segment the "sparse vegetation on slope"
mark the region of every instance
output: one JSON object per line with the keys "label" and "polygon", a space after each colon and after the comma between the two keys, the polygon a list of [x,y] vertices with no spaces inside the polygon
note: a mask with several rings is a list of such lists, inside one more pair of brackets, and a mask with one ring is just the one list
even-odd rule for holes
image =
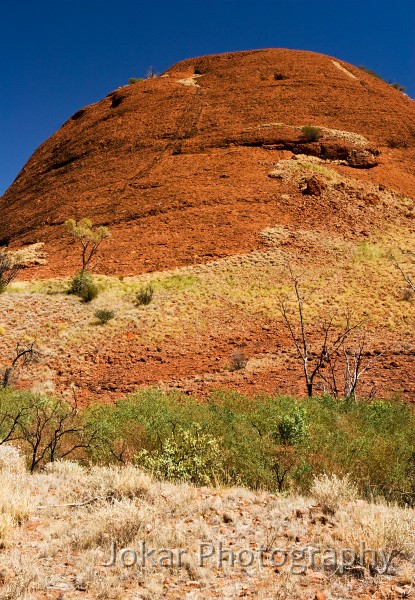
{"label": "sparse vegetation on slope", "polygon": [[[391,250],[406,274],[411,272],[410,251],[413,247],[413,236],[405,228],[389,227],[381,235],[355,240],[276,224],[262,231],[258,238],[262,248],[252,252],[178,270],[122,278],[94,275],[93,282],[100,295],[91,305],[65,294],[71,282],[66,279],[11,283],[0,299],[0,334],[4,351],[1,365],[4,369],[13,359],[17,344],[36,339],[43,356],[42,360],[14,371],[14,383],[31,387],[40,382],[50,382],[60,391],[70,395],[72,382],[76,385],[83,403],[91,396],[106,397],[109,389],[113,398],[161,380],[169,387],[184,386],[188,391],[205,396],[211,387],[233,387],[248,394],[276,389],[293,394],[302,394],[300,366],[278,310],[278,296],[288,297],[288,307],[291,312],[296,309],[290,298],[292,286],[284,265],[288,259],[297,273],[304,271],[302,289],[307,299],[307,328],[314,349],[321,331],[321,324],[334,314],[336,333],[344,324],[338,318],[353,310],[353,322],[364,321],[366,330],[365,363],[371,362],[374,355],[381,355],[361,380],[360,394],[388,398],[394,392],[410,399],[414,383],[405,376],[412,362],[412,305],[402,299],[411,292],[390,259]],[[380,204],[391,202],[405,214],[413,211],[413,202],[410,198],[378,190]],[[95,310],[113,310],[117,316],[107,328],[96,328]],[[154,296],[149,305],[135,308],[136,294],[148,286],[154,288]],[[231,356],[241,351],[248,360],[245,369],[232,369]],[[298,177],[298,160],[289,160],[289,176]],[[337,202],[337,188],[329,188],[332,201]],[[322,393],[320,380],[315,392]],[[360,190],[351,187],[351,193],[358,194]],[[297,253],[307,250],[299,259]]]}
{"label": "sparse vegetation on slope", "polygon": [[388,82],[381,77],[381,76],[371,69],[364,66],[365,65],[360,65],[359,68],[363,71],[369,74],[386,83],[388,83],[394,88],[401,92],[405,92],[405,87],[400,84],[399,83],[390,81]]}
{"label": "sparse vegetation on slope", "polygon": [[308,498],[294,494],[277,496],[264,491],[251,492],[239,487],[197,487],[157,480],[133,466],[85,467],[76,462],[58,461],[31,475],[25,472],[19,457],[7,447],[0,446],[0,541],[2,553],[0,595],[2,599],[61,597],[122,600],[149,599],[179,600],[188,589],[195,600],[207,598],[230,599],[253,593],[260,600],[277,596],[283,600],[314,598],[318,593],[346,600],[361,598],[397,598],[410,592],[414,571],[414,510],[381,503],[369,503],[356,497],[356,490],[347,478],[333,477],[314,479],[313,496]]}

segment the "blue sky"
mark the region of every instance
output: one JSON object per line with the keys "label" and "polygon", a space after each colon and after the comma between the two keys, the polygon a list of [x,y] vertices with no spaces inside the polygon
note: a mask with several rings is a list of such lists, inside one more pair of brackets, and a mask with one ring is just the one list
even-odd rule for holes
{"label": "blue sky", "polygon": [[279,47],[311,50],[331,55],[357,65],[363,64],[379,73],[384,79],[397,81],[406,87],[409,95],[415,98],[415,0],[204,0],[111,0],[17,0],[13,3],[4,0],[0,9],[0,71],[1,83],[0,106],[0,195],[9,186],[33,151],[79,108],[99,100],[112,90],[127,83],[129,77],[145,75],[151,65],[158,73],[180,60],[199,55],[256,48]]}

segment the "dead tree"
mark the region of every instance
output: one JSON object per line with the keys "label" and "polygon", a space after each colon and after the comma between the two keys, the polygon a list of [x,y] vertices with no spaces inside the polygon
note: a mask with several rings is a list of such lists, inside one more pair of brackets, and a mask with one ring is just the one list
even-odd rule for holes
{"label": "dead tree", "polygon": [[321,336],[319,341],[314,344],[318,347],[312,352],[304,314],[305,299],[300,290],[300,278],[295,275],[290,265],[286,265],[294,289],[296,308],[296,315],[292,315],[288,307],[288,299],[281,296],[278,297],[278,307],[295,347],[297,355],[302,364],[308,397],[312,397],[316,378],[321,375],[323,369],[330,361],[330,357],[334,357],[344,345],[351,332],[360,327],[361,323],[351,325],[349,319],[339,334],[334,325],[334,315],[330,316],[326,321],[321,324]]}
{"label": "dead tree", "polygon": [[323,389],[336,398],[340,398],[341,394],[347,400],[357,400],[357,387],[361,377],[382,354],[378,353],[370,359],[365,362],[365,358],[367,354],[365,350],[366,342],[366,333],[362,332],[358,337],[353,339],[353,335],[349,336],[342,341],[341,346],[336,352],[328,355],[325,368],[320,371],[319,375],[323,383]]}
{"label": "dead tree", "polygon": [[[412,293],[415,293],[415,285],[410,275],[404,271],[400,264],[393,255],[392,260],[396,268],[398,269],[402,276],[404,280],[408,285]],[[410,253],[408,254],[412,254],[414,253]]]}
{"label": "dead tree", "polygon": [[32,342],[29,346],[23,346],[19,343],[17,344],[15,352],[15,356],[10,366],[6,368],[4,373],[2,382],[1,387],[5,388],[10,385],[10,381],[11,375],[14,369],[19,362],[23,365],[26,365],[31,362],[36,362],[39,358],[40,354],[35,346],[36,342]]}

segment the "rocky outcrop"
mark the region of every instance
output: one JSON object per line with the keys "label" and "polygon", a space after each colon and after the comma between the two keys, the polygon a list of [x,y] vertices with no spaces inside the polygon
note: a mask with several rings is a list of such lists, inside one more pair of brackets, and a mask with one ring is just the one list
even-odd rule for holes
{"label": "rocky outcrop", "polygon": [[[75,256],[62,224],[69,217],[90,217],[97,223],[111,226],[116,253],[108,251],[101,267],[109,272],[134,272],[182,265],[204,257],[223,256],[254,247],[258,231],[285,216],[283,205],[275,203],[276,181],[266,177],[269,169],[264,165],[292,155],[305,154],[336,162],[357,172],[371,169],[372,180],[391,186],[405,194],[414,189],[415,105],[413,101],[387,84],[346,63],[337,62],[344,70],[338,68],[330,57],[310,52],[279,49],[268,49],[195,58],[178,63],[161,75],[114,91],[101,101],[80,109],[53,135],[38,148],[0,201],[0,244],[13,246],[44,241],[56,273],[63,274],[73,270]],[[309,124],[321,128],[322,136],[317,142],[305,142],[300,129]],[[386,139],[399,138],[406,145],[396,149],[387,148]],[[297,202],[293,191],[281,189],[282,194],[287,193]],[[294,219],[296,211],[291,207],[290,214]]]}

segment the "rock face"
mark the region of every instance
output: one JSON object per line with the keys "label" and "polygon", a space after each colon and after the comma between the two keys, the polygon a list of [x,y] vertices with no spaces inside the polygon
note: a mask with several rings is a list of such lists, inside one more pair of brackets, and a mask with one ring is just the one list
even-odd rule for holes
{"label": "rock face", "polygon": [[305,186],[303,190],[303,194],[306,195],[316,196],[320,196],[326,187],[324,183],[318,176],[314,175],[305,181]]}
{"label": "rock face", "polygon": [[[356,176],[389,186],[406,195],[415,188],[415,103],[397,90],[357,68],[327,56],[301,51],[270,49],[200,57],[177,63],[161,76],[118,89],[99,102],[79,110],[34,153],[0,201],[0,244],[10,247],[43,241],[49,254],[49,265],[37,268],[39,276],[67,274],[75,269],[76,255],[62,224],[68,218],[91,217],[95,223],[111,225],[113,243],[103,252],[99,271],[111,273],[136,273],[194,263],[253,249],[257,245],[258,231],[274,222],[316,222],[321,214],[300,212],[302,194],[289,191],[294,202],[288,218],[286,208],[278,201],[285,185],[267,176],[276,160],[304,154],[337,162]],[[301,130],[306,124],[321,128],[322,136],[317,142],[304,141]],[[328,227],[338,222],[338,215],[324,215]],[[354,217],[344,219],[344,231],[348,230]]]}

